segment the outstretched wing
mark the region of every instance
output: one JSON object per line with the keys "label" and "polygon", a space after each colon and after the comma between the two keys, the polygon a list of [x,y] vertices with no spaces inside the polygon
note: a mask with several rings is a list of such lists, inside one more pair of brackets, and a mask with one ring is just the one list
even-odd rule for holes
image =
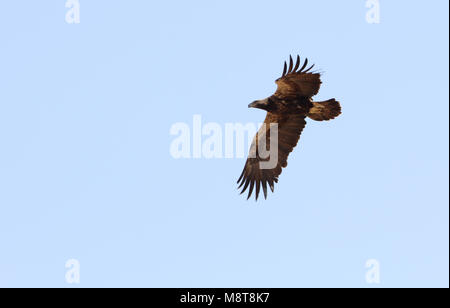
{"label": "outstretched wing", "polygon": [[[287,167],[287,158],[290,153],[297,144],[302,131],[306,124],[305,115],[301,114],[295,114],[287,115],[282,118],[269,112],[266,117],[264,124],[257,133],[253,141],[249,151],[249,156],[247,160],[243,171],[238,181],[239,189],[243,186],[241,194],[245,192],[249,188],[248,200],[255,188],[256,198],[257,201],[261,186],[266,199],[267,197],[267,184],[274,192],[274,183],[278,183],[278,177],[281,173],[283,168]],[[278,126],[278,149],[276,166],[271,169],[265,169],[261,163],[270,161],[270,156],[264,159],[259,156],[258,145],[262,140],[266,140],[266,145],[270,146],[270,124],[275,122]]]}
{"label": "outstretched wing", "polygon": [[276,83],[278,87],[275,96],[282,99],[292,99],[298,97],[311,97],[317,94],[320,88],[321,82],[319,73],[311,73],[310,70],[315,66],[313,65],[308,68],[308,59],[305,59],[304,63],[300,69],[300,58],[298,55],[295,66],[294,66],[292,57],[290,55],[290,63],[288,69],[287,64],[285,61],[282,77],[276,80]]}

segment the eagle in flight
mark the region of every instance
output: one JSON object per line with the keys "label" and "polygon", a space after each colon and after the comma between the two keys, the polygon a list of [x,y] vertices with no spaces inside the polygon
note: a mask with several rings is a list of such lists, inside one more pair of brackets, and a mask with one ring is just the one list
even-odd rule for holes
{"label": "eagle in flight", "polygon": [[[312,97],[318,93],[321,84],[320,73],[310,71],[315,65],[308,67],[308,59],[306,59],[301,67],[300,57],[298,55],[295,63],[290,55],[289,68],[285,61],[284,69],[281,77],[275,81],[277,85],[277,90],[273,95],[265,99],[255,101],[247,107],[252,108],[258,108],[267,111],[265,121],[254,138],[249,151],[249,156],[246,161],[245,166],[237,182],[243,193],[248,189],[248,200],[254,190],[257,200],[262,186],[265,199],[267,196],[267,185],[274,192],[274,183],[278,183],[278,178],[282,171],[287,165],[287,157],[297,144],[301,134],[306,124],[306,116],[317,121],[330,120],[336,118],[341,112],[340,103],[333,98],[326,101],[318,102],[313,101]],[[274,127],[276,132],[275,138],[271,131]],[[271,159],[275,161],[271,164],[267,164]],[[274,145],[274,149],[269,148]],[[266,152],[263,156],[261,152]]]}

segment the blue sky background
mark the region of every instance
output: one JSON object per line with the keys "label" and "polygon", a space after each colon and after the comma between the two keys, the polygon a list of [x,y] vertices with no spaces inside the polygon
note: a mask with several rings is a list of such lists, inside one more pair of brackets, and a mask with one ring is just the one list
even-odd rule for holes
{"label": "blue sky background", "polygon": [[[81,285],[89,287],[372,287],[365,282],[365,260],[375,258],[381,263],[381,287],[449,287],[448,129],[449,95],[448,1],[381,1],[381,24],[367,24],[365,1],[130,1],[81,1],[81,24],[65,23],[65,1],[20,1],[2,1],[0,16],[0,287],[72,287],[65,282],[65,261],[74,257],[81,262]],[[291,53],[309,57],[325,73],[318,99],[339,98],[344,114],[332,122],[309,122],[274,191],[266,201],[248,201],[236,191],[236,183],[245,159],[173,159],[169,153],[171,124],[178,122],[191,123],[193,114],[201,114],[204,122],[262,122],[264,112],[246,108],[249,102],[272,95],[284,61]]]}

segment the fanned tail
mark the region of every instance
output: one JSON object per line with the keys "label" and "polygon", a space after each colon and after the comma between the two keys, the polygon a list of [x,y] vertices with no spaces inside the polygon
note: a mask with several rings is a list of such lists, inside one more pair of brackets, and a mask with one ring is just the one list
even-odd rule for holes
{"label": "fanned tail", "polygon": [[341,114],[341,108],[339,102],[334,99],[331,99],[326,101],[320,102],[313,102],[313,106],[310,110],[308,114],[308,117],[314,120],[319,121],[330,120],[335,118]]}

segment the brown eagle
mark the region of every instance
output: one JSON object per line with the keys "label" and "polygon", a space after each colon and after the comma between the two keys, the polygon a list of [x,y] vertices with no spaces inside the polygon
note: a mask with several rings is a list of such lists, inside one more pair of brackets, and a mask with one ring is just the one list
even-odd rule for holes
{"label": "brown eagle", "polygon": [[[288,67],[285,61],[282,77],[276,80],[277,88],[276,92],[268,98],[251,103],[248,107],[266,110],[267,114],[264,123],[254,138],[249,151],[249,155],[244,168],[238,180],[239,189],[243,186],[241,194],[248,190],[248,200],[255,189],[256,201],[262,186],[265,199],[267,196],[267,184],[274,192],[274,183],[278,183],[278,178],[282,171],[287,165],[287,159],[289,154],[297,144],[302,131],[306,124],[305,118],[308,117],[316,121],[331,120],[341,114],[341,108],[339,102],[333,99],[321,102],[314,102],[311,98],[318,93],[321,84],[320,73],[310,71],[315,65],[308,67],[308,59],[306,59],[301,67],[300,56],[297,57],[295,66],[291,55]],[[270,131],[274,124],[277,132],[276,156],[270,147],[272,135]],[[262,163],[270,161],[271,155],[277,158],[270,168],[262,167]],[[261,155],[260,143],[267,150],[270,154]]]}

